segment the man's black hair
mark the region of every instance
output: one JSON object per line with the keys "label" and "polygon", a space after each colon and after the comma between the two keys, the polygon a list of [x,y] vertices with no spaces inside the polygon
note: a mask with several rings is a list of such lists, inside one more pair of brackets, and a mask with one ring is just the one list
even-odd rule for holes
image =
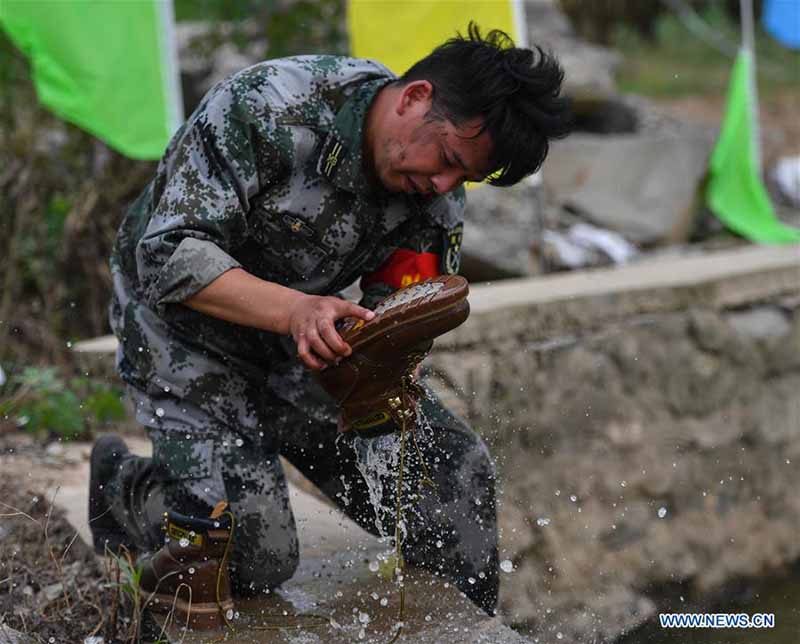
{"label": "man's black hair", "polygon": [[500,30],[492,30],[484,37],[475,23],[470,21],[467,37],[459,33],[412,66],[398,81],[403,84],[418,80],[428,80],[434,88],[430,117],[445,118],[457,126],[470,119],[479,117],[483,119],[482,131],[488,131],[492,142],[491,169],[487,182],[496,186],[510,186],[536,171],[542,164],[548,152],[550,139],[561,138],[569,133],[571,118],[567,99],[559,95],[564,73],[556,59],[538,46],[534,50],[517,48],[508,34]]}

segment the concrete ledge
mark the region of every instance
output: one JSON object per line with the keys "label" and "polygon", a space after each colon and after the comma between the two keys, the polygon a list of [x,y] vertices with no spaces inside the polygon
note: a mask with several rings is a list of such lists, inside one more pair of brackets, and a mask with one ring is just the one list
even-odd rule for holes
{"label": "concrete ledge", "polygon": [[[800,245],[781,246],[752,246],[694,256],[669,257],[619,267],[581,271],[535,278],[514,279],[472,286],[470,296],[471,316],[464,325],[437,340],[437,350],[451,350],[485,341],[501,341],[504,337],[524,335],[532,340],[578,332],[633,315],[681,310],[692,307],[726,308],[761,300],[797,290],[800,285]],[[84,353],[109,353],[116,350],[116,338],[111,335],[75,343],[73,350]]]}
{"label": "concrete ledge", "polygon": [[80,353],[99,353],[103,354],[116,352],[118,341],[114,335],[106,335],[86,340],[77,342],[73,346],[73,351]]}
{"label": "concrete ledge", "polygon": [[726,308],[766,299],[797,290],[800,283],[800,245],[785,246],[753,246],[692,256],[669,257],[620,267],[582,271],[536,278],[517,279],[472,286],[470,297],[472,314],[464,325],[437,340],[437,350],[452,350],[482,342],[496,342],[512,336],[524,336],[530,339],[542,339],[593,328],[633,315],[681,310],[693,307]]}

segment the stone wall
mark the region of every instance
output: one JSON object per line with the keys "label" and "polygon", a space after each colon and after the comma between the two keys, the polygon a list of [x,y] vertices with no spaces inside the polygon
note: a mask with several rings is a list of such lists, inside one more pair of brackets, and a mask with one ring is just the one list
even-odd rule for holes
{"label": "stone wall", "polygon": [[659,270],[631,267],[623,269],[645,277],[635,288],[607,289],[607,284],[621,281],[619,272],[593,272],[596,287],[577,296],[567,287],[576,276],[517,282],[518,298],[512,306],[491,287],[474,289],[477,309],[466,326],[442,340],[429,361],[430,383],[449,404],[483,433],[496,459],[500,484],[501,559],[511,559],[515,570],[502,576],[501,607],[506,620],[550,641],[585,642],[606,641],[654,616],[664,605],[667,590],[676,590],[688,602],[742,578],[765,575],[800,559],[800,467],[800,249],[749,249],[698,260],[688,272],[684,258],[662,263]]}

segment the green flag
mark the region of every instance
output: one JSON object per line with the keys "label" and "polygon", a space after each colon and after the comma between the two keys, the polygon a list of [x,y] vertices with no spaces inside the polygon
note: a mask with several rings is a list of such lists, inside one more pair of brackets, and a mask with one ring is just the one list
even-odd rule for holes
{"label": "green flag", "polygon": [[38,96],[41,102],[61,117],[88,131],[129,157],[140,159],[157,159],[162,155],[171,135],[182,120],[182,108],[174,47],[172,3],[168,0],[0,0],[0,25],[29,59]]}
{"label": "green flag", "polygon": [[729,229],[754,242],[761,243],[788,243],[800,241],[800,230],[782,224],[776,217],[756,165],[749,79],[753,60],[747,51],[741,50],[737,57],[732,72],[727,98],[726,111],[719,138],[710,160],[710,173],[706,195],[707,205]]}

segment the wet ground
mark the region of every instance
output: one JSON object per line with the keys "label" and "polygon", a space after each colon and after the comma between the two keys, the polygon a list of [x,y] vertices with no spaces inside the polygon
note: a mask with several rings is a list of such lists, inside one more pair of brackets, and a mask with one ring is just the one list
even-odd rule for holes
{"label": "wet ground", "polygon": [[[295,577],[270,598],[238,602],[234,629],[212,632],[204,635],[183,633],[176,627],[167,629],[172,640],[181,640],[186,644],[208,644],[221,641],[243,643],[270,642],[291,644],[342,643],[386,643],[391,641],[398,624],[399,595],[395,584],[384,580],[369,570],[368,563],[376,552],[365,550],[358,553],[345,552],[333,557],[305,557]],[[406,577],[406,598],[402,633],[399,641],[429,644],[448,642],[494,643],[527,641],[484,615],[450,585],[418,571],[410,571]],[[326,615],[325,623],[315,625],[314,615]],[[298,628],[281,628],[296,623]]]}
{"label": "wet ground", "polygon": [[[232,628],[202,634],[182,631],[176,624],[167,624],[165,629],[171,641],[187,644],[209,644],[213,642],[266,642],[300,644],[365,642],[378,644],[391,641],[398,628],[400,593],[382,561],[389,546],[367,533],[322,500],[290,472],[290,493],[299,531],[301,563],[295,576],[281,588],[264,598],[238,602]],[[439,644],[446,642],[485,644],[523,644],[529,641],[478,609],[450,584],[423,571],[409,570],[405,577],[405,602],[402,619],[403,629],[399,642],[418,644]],[[64,446],[56,444],[43,454],[41,449],[30,445],[0,456],[0,468],[5,480],[14,480],[26,488],[40,490],[59,507],[84,541],[91,543],[87,521],[89,443],[71,443]],[[133,452],[147,453],[150,443],[143,438],[125,437]]]}

